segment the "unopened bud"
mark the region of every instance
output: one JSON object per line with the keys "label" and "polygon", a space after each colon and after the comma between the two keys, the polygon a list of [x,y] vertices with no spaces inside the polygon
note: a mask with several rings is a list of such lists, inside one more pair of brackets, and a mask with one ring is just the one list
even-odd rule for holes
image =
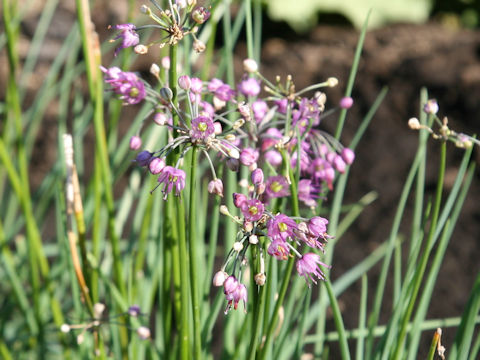
{"label": "unopened bud", "polygon": [[264,273],[259,273],[254,276],[255,283],[260,286],[262,286],[264,285],[266,281],[266,277]]}
{"label": "unopened bud", "polygon": [[429,99],[425,104],[423,108],[424,112],[428,114],[434,115],[435,114],[438,112],[439,108],[437,101],[434,99]]}
{"label": "unopened bud", "polygon": [[231,142],[235,141],[236,140],[236,136],[233,134],[227,134],[226,136],[225,134],[225,139]]}
{"label": "unopened bud", "polygon": [[167,56],[166,56],[161,59],[161,65],[164,69],[169,70],[170,68],[170,58]]}
{"label": "unopened bud", "polygon": [[173,94],[171,89],[167,87],[164,87],[160,89],[160,94],[162,98],[168,101],[171,101],[173,97]]}
{"label": "unopened bud", "polygon": [[71,329],[69,325],[67,324],[62,324],[60,328],[60,330],[62,333],[66,333],[70,332]]}
{"label": "unopened bud", "polygon": [[94,318],[97,319],[101,318],[103,313],[105,309],[105,305],[101,303],[96,303],[93,308]]}
{"label": "unopened bud", "polygon": [[327,79],[327,86],[330,87],[336,87],[334,86],[338,85],[338,79],[334,77],[331,77]]}
{"label": "unopened bud", "polygon": [[348,109],[352,107],[354,102],[352,98],[350,97],[344,97],[340,100],[340,104],[339,104],[342,109]]}
{"label": "unopened bud", "polygon": [[225,205],[221,205],[219,209],[220,213],[224,215],[230,215],[230,213],[227,206]]}
{"label": "unopened bud", "polygon": [[243,226],[244,226],[245,231],[247,232],[251,232],[253,229],[253,223],[249,221],[245,221]]}
{"label": "unopened bud", "polygon": [[158,125],[163,126],[167,124],[168,123],[168,119],[166,115],[167,114],[161,113],[156,113],[154,116],[154,122]]}
{"label": "unopened bud", "polygon": [[243,62],[243,66],[245,71],[249,73],[253,73],[258,71],[258,65],[256,61],[252,59],[245,59]]}
{"label": "unopened bud", "polygon": [[234,251],[239,252],[243,249],[243,244],[240,242],[235,242],[233,245],[233,247]]}
{"label": "unopened bud", "polygon": [[218,179],[211,180],[209,183],[207,188],[209,193],[218,195],[221,197],[223,197],[223,184],[222,180],[217,178]]}
{"label": "unopened bud", "polygon": [[233,202],[235,207],[240,208],[242,205],[247,199],[247,198],[244,194],[238,193],[233,193]]}
{"label": "unopened bud", "polygon": [[210,16],[210,12],[204,7],[203,6],[196,8],[192,13],[192,19],[198,24],[203,24]]}
{"label": "unopened bud", "polygon": [[84,342],[84,337],[83,333],[80,333],[77,337],[77,344],[80,345]]}
{"label": "unopened bud", "polygon": [[164,159],[156,157],[152,158],[154,159],[151,159],[148,165],[149,170],[151,174],[156,175],[160,173],[162,171],[166,164]]}
{"label": "unopened bud", "polygon": [[149,14],[151,13],[151,9],[147,6],[146,5],[142,5],[140,8],[140,12],[144,14]]}
{"label": "unopened bud", "polygon": [[146,326],[142,326],[137,329],[137,334],[141,340],[146,340],[150,338],[150,332],[149,328],[145,327]]}
{"label": "unopened bud", "polygon": [[413,117],[408,120],[408,125],[411,129],[415,130],[419,130],[421,127],[419,120],[417,118]]}
{"label": "unopened bud", "polygon": [[129,146],[131,150],[137,150],[141,147],[142,143],[142,141],[140,137],[135,135],[131,137],[129,142]]}
{"label": "unopened bud", "polygon": [[257,235],[251,235],[249,238],[249,243],[253,245],[257,244],[258,243],[258,239]]}
{"label": "unopened bud", "polygon": [[254,185],[258,185],[264,182],[264,176],[263,172],[261,168],[258,168],[254,170],[251,175],[251,180]]}
{"label": "unopened bud", "polygon": [[202,53],[206,48],[205,44],[201,41],[197,39],[195,39],[193,43],[193,47],[194,51],[198,53]]}
{"label": "unopened bud", "polygon": [[240,163],[238,159],[230,157],[230,158],[227,159],[226,163],[228,168],[232,171],[237,172],[239,169]]}
{"label": "unopened bud", "polygon": [[135,53],[143,55],[148,53],[148,47],[144,45],[140,44],[136,46],[135,47],[134,49]]}
{"label": "unopened bud", "polygon": [[213,286],[219,287],[223,285],[225,281],[228,277],[228,275],[225,271],[221,270],[217,272],[216,272],[213,278]]}
{"label": "unopened bud", "polygon": [[191,85],[191,81],[190,77],[186,75],[183,75],[178,78],[178,84],[180,88],[186,91],[187,91],[190,89]]}
{"label": "unopened bud", "polygon": [[230,157],[234,159],[238,159],[240,158],[240,154],[237,149],[233,148],[229,148],[227,152],[229,156]]}
{"label": "unopened bud", "polygon": [[221,134],[223,130],[222,127],[221,123],[217,121],[218,122],[214,122],[214,131],[215,135],[217,135]]}
{"label": "unopened bud", "polygon": [[156,63],[152,63],[151,67],[150,68],[150,73],[155,76],[158,77],[160,73],[160,68]]}

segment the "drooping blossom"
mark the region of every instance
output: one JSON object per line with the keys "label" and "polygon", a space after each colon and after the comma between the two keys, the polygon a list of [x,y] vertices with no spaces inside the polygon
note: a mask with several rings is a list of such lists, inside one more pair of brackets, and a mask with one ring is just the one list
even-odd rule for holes
{"label": "drooping blossom", "polygon": [[301,179],[298,184],[298,198],[308,206],[311,207],[315,207],[321,190],[320,186],[316,185],[309,179]]}
{"label": "drooping blossom", "polygon": [[269,246],[268,245],[267,252],[268,254],[274,257],[278,260],[287,260],[288,256],[290,253],[290,249],[286,241],[285,241],[280,238],[275,238],[277,239],[273,239]]}
{"label": "drooping blossom", "polygon": [[164,199],[166,199],[168,195],[173,189],[175,186],[175,195],[179,196],[181,191],[184,189],[185,185],[186,174],[183,170],[174,168],[175,167],[167,166],[162,170],[158,179],[159,183],[164,185],[162,192],[164,193]]}
{"label": "drooping blossom", "polygon": [[126,24],[120,24],[115,26],[115,29],[120,30],[120,33],[115,37],[113,41],[120,39],[122,40],[121,45],[115,49],[114,56],[117,56],[118,52],[123,49],[128,47],[135,46],[139,43],[139,35],[135,32],[136,26],[132,24],[128,23]]}
{"label": "drooping blossom", "polygon": [[319,255],[312,253],[306,253],[297,261],[296,265],[297,271],[299,275],[304,277],[309,287],[311,286],[310,281],[317,284],[316,278],[321,280],[325,280],[325,276],[324,274],[318,265],[320,265],[326,268],[331,268],[321,261]]}
{"label": "drooping blossom", "polygon": [[137,77],[135,73],[131,72],[123,72],[120,68],[116,67],[107,68],[100,66],[101,70],[106,74],[105,82],[111,85],[114,92],[118,94],[125,104],[130,104],[128,105],[136,104],[143,100],[146,95],[145,87],[142,81]]}

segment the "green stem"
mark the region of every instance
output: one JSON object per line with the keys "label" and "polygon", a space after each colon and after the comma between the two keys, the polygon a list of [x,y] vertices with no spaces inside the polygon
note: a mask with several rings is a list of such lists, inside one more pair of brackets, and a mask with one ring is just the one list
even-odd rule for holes
{"label": "green stem", "polygon": [[255,305],[254,324],[252,334],[250,342],[249,357],[250,360],[255,360],[256,356],[256,351],[258,340],[261,334],[261,330],[263,321],[264,311],[265,295],[266,291],[265,290],[265,286],[260,286],[257,293],[253,294],[258,298]]}
{"label": "green stem", "polygon": [[188,238],[190,262],[190,277],[191,293],[193,313],[194,350],[194,359],[201,359],[202,352],[201,345],[201,326],[200,307],[198,283],[199,271],[197,264],[198,249],[197,244],[200,239],[196,239],[196,221],[195,221],[197,214],[196,201],[197,195],[196,188],[197,166],[197,160],[198,156],[197,151],[197,147],[193,146],[191,155],[190,176],[189,211]]}
{"label": "green stem", "polygon": [[[273,340],[274,334],[273,334],[277,323],[278,313],[283,303],[288,287],[295,262],[295,257],[293,256],[288,260],[278,298],[275,305],[269,325],[267,329],[266,335],[266,339],[261,357],[261,359],[265,359],[267,355],[270,345]],[[290,185],[291,195],[292,211],[293,217],[299,217],[300,215],[298,197],[298,191],[297,186],[293,172],[290,166],[289,169],[289,174],[291,181],[291,187]]]}
{"label": "green stem", "polygon": [[437,225],[438,218],[440,210],[446,163],[446,142],[442,142],[440,158],[439,173],[437,181],[437,185],[431,223],[424,251],[417,271],[413,280],[413,285],[414,283],[412,294],[406,311],[401,323],[400,332],[397,339],[397,345],[395,349],[393,359],[398,359],[400,356],[403,343],[407,330],[407,326],[413,310],[425,270],[428,262]]}

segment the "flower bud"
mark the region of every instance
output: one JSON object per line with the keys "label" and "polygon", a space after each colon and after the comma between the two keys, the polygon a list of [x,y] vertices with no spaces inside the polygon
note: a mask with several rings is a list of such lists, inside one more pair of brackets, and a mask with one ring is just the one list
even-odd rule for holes
{"label": "flower bud", "polygon": [[347,165],[351,165],[353,162],[355,158],[355,154],[354,151],[348,148],[343,148],[341,152],[341,154],[342,158]]}
{"label": "flower bud", "polygon": [[243,226],[245,231],[247,232],[251,232],[253,229],[253,223],[250,221],[244,221],[244,225]]}
{"label": "flower bud", "polygon": [[160,94],[162,98],[168,101],[171,101],[173,97],[173,93],[171,89],[167,87],[164,87],[160,89]]}
{"label": "flower bud", "polygon": [[257,235],[251,235],[249,238],[249,243],[253,245],[257,244],[259,240],[258,239]]}
{"label": "flower bud", "polygon": [[134,161],[138,163],[139,166],[144,166],[148,165],[152,157],[152,153],[148,151],[145,150],[145,151],[140,152],[136,157]]}
{"label": "flower bud", "polygon": [[243,62],[243,66],[245,71],[249,73],[254,73],[258,71],[258,65],[256,61],[252,59],[245,59]]}
{"label": "flower bud", "polygon": [[225,281],[228,277],[228,275],[225,271],[221,270],[217,272],[216,272],[213,278],[213,286],[219,287],[223,285]]}
{"label": "flower bud", "polygon": [[228,168],[232,171],[237,172],[239,169],[240,164],[238,159],[231,157],[226,160],[226,164]]}
{"label": "flower bud", "polygon": [[160,173],[166,165],[165,160],[161,158],[155,157],[151,159],[148,165],[149,170],[151,174],[156,175]]}
{"label": "flower bud", "polygon": [[210,16],[210,12],[204,7],[203,6],[196,8],[192,13],[192,19],[198,24],[202,24],[206,21],[207,21]]}
{"label": "flower bud", "polygon": [[190,90],[191,85],[191,81],[190,77],[186,75],[183,75],[178,78],[178,84],[180,88],[186,91]]}
{"label": "flower bud", "polygon": [[197,39],[195,39],[193,43],[193,47],[194,51],[198,53],[202,53],[206,48],[205,44],[201,41]]}
{"label": "flower bud", "polygon": [[424,112],[432,115],[437,114],[439,107],[437,101],[434,99],[429,99],[425,104],[423,108]]}
{"label": "flower bud", "polygon": [[130,316],[134,317],[138,317],[141,313],[140,307],[139,306],[135,304],[135,305],[130,306],[127,311]]}
{"label": "flower bud", "polygon": [[342,109],[348,109],[352,107],[354,102],[352,98],[350,97],[344,97],[340,100],[340,104],[339,104]]}
{"label": "flower bud", "polygon": [[150,338],[150,330],[146,327],[144,326],[142,326],[137,329],[137,334],[141,340],[146,340]]}
{"label": "flower bud", "polygon": [[251,175],[251,180],[254,185],[258,185],[264,182],[264,176],[263,172],[261,168],[258,168],[254,170]]}
{"label": "flower bud", "polygon": [[140,137],[135,135],[130,138],[129,146],[131,150],[137,150],[141,147],[142,143],[142,141]]}
{"label": "flower bud", "polygon": [[64,333],[66,333],[70,332],[71,329],[69,325],[67,324],[62,324],[60,328],[60,331]]}
{"label": "flower bud", "polygon": [[214,122],[214,131],[215,135],[217,135],[221,134],[223,130],[222,127],[221,123],[217,121],[218,122]]}
{"label": "flower bud", "polygon": [[230,215],[230,213],[227,206],[225,205],[221,205],[219,209],[221,214],[226,215]]}
{"label": "flower bud", "polygon": [[235,206],[235,207],[240,208],[242,205],[247,199],[245,195],[240,193],[233,193],[233,202]]}
{"label": "flower bud", "polygon": [[222,180],[217,178],[218,179],[211,180],[209,183],[207,188],[209,193],[218,195],[221,197],[223,197],[223,184]]}
{"label": "flower bud", "polygon": [[147,6],[146,5],[142,5],[140,8],[140,12],[143,14],[146,14],[151,13],[151,9]]}
{"label": "flower bud", "polygon": [[421,127],[419,120],[417,118],[413,117],[408,120],[408,126],[413,130],[419,130]]}
{"label": "flower bud", "polygon": [[233,245],[233,250],[237,252],[240,252],[243,248],[243,244],[240,242],[235,242]]}
{"label": "flower bud", "polygon": [[168,123],[168,119],[166,115],[167,114],[161,113],[159,112],[154,115],[154,121],[157,125],[162,126],[166,125]]}
{"label": "flower bud", "polygon": [[338,85],[338,79],[334,77],[331,77],[327,79],[327,86],[330,87],[336,87],[334,86]]}
{"label": "flower bud", "polygon": [[150,73],[156,77],[158,77],[160,73],[160,68],[157,64],[153,63],[152,64],[150,68]]}
{"label": "flower bud", "polygon": [[259,273],[254,276],[255,283],[259,286],[263,286],[264,285],[266,281],[266,277],[264,273]]}
{"label": "flower bud", "polygon": [[148,53],[148,47],[144,45],[140,44],[136,46],[135,47],[134,49],[135,53],[143,55]]}
{"label": "flower bud", "polygon": [[161,59],[161,64],[164,69],[169,70],[170,68],[170,58],[167,56],[166,56]]}
{"label": "flower bud", "polygon": [[236,140],[236,136],[233,134],[227,134],[226,136],[225,134],[225,139],[228,141],[232,142]]}
{"label": "flower bud", "polygon": [[105,309],[105,305],[102,303],[95,303],[93,309],[94,318],[96,319],[100,319],[101,318],[103,313]]}
{"label": "flower bud", "polygon": [[336,155],[333,160],[333,165],[337,171],[341,172],[339,173],[344,173],[346,169],[346,165],[341,155]]}

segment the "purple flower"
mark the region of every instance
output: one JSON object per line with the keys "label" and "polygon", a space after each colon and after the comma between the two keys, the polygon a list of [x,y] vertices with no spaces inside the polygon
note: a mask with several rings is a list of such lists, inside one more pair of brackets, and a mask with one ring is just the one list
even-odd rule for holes
{"label": "purple flower", "polygon": [[314,184],[312,182],[310,179],[301,179],[298,184],[298,198],[305,203],[305,205],[312,207],[316,207],[316,200],[319,196],[318,195],[321,190],[321,187]]}
{"label": "purple flower", "polygon": [[223,184],[222,180],[217,178],[212,180],[208,183],[207,189],[209,193],[218,195],[221,197],[223,197]]}
{"label": "purple flower", "polygon": [[127,311],[130,316],[135,317],[139,317],[137,316],[141,315],[141,310],[139,306],[135,304],[131,306],[130,306]]}
{"label": "purple flower", "polygon": [[335,171],[331,164],[326,160],[320,157],[315,159],[312,163],[313,173],[314,179],[327,182],[329,189],[333,189],[333,182],[335,175]]}
{"label": "purple flower", "polygon": [[257,101],[253,102],[251,106],[256,122],[259,123],[263,120],[269,110],[266,102],[262,100],[255,100]]}
{"label": "purple flower", "polygon": [[242,150],[240,154],[240,162],[244,165],[248,166],[253,165],[257,161],[259,156],[259,152],[255,149],[248,147]]}
{"label": "purple flower", "polygon": [[262,140],[261,151],[265,151],[280,142],[283,136],[281,132],[276,128],[269,128],[263,136],[262,134]]}
{"label": "purple flower", "polygon": [[243,95],[248,96],[257,96],[260,92],[261,88],[260,87],[260,83],[257,79],[253,78],[247,78],[239,83],[237,87],[237,88]]}
{"label": "purple flower", "polygon": [[153,154],[150,152],[145,150],[145,151],[140,152],[133,161],[138,163],[139,166],[144,166],[148,165],[151,159]]}
{"label": "purple flower", "polygon": [[174,168],[170,166],[166,166],[162,170],[158,179],[158,183],[163,183],[164,185],[162,192],[164,193],[164,199],[166,200],[167,196],[173,189],[175,186],[175,195],[179,197],[181,190],[183,190],[185,186],[185,181],[186,175],[184,171],[179,169]]}
{"label": "purple flower", "polygon": [[277,166],[281,164],[283,160],[282,156],[278,151],[274,150],[268,150],[264,155],[265,160],[269,162],[272,166]]}
{"label": "purple flower", "polygon": [[252,222],[260,220],[263,214],[264,210],[264,206],[262,202],[260,200],[256,199],[250,199],[242,202],[240,206],[240,209],[246,221],[250,221]]}
{"label": "purple flower", "polygon": [[289,185],[286,178],[281,175],[277,175],[279,176],[272,176],[267,179],[266,186],[266,192],[269,198],[276,198],[288,196],[290,193],[289,189]]}
{"label": "purple flower", "polygon": [[280,214],[271,219],[270,218],[267,222],[268,236],[274,239],[280,239],[286,241],[289,237],[294,239],[295,235],[294,230],[298,229],[295,221],[284,214]]}
{"label": "purple flower", "polygon": [[146,95],[145,88],[143,83],[134,73],[130,72],[125,72],[121,71],[118,67],[113,67],[108,69],[100,65],[101,70],[106,74],[105,82],[110,84],[112,86],[112,90],[120,96],[121,94],[120,99],[124,100],[124,104],[136,104],[143,100]]}
{"label": "purple flower", "polygon": [[155,157],[151,159],[148,165],[149,170],[151,174],[156,175],[160,173],[162,171],[166,164],[164,159],[156,157]]}
{"label": "purple flower", "polygon": [[288,102],[289,101],[285,98],[278,100],[275,101],[275,105],[279,108],[278,109],[277,111],[282,114],[286,114]]}
{"label": "purple flower", "polygon": [[324,218],[317,216],[315,216],[309,220],[307,226],[310,233],[314,236],[319,237],[323,237],[327,231],[327,228],[328,220]]}
{"label": "purple flower", "polygon": [[190,87],[191,92],[198,94],[200,94],[201,93],[203,88],[203,84],[202,80],[196,77],[193,77],[189,80],[191,80],[191,89]]}
{"label": "purple flower", "polygon": [[309,281],[310,280],[316,284],[318,284],[314,277],[316,277],[321,280],[325,280],[325,275],[317,264],[327,268],[331,268],[324,263],[320,261],[320,256],[316,254],[312,253],[307,253],[302,256],[302,258],[297,261],[296,265],[297,271],[299,275],[304,277],[310,287],[311,285]]}
{"label": "purple flower", "polygon": [[233,202],[235,206],[235,207],[240,208],[242,207],[243,203],[247,201],[247,197],[243,194],[239,193],[233,193]]}
{"label": "purple flower", "polygon": [[348,109],[352,107],[354,102],[352,98],[350,97],[343,97],[340,101],[340,103],[339,104],[342,109]]}
{"label": "purple flower", "polygon": [[235,91],[229,86],[230,85],[224,84],[220,86],[214,91],[214,96],[223,101],[228,101],[232,99],[235,94]]}
{"label": "purple flower", "polygon": [[142,141],[140,137],[135,135],[131,137],[129,142],[129,146],[131,150],[137,150],[141,147],[142,143]]}
{"label": "purple flower", "polygon": [[287,259],[290,252],[290,249],[288,245],[285,241],[280,238],[276,238],[271,242],[267,250],[268,254],[274,257],[279,260],[285,260]]}
{"label": "purple flower", "polygon": [[137,45],[139,42],[139,35],[135,32],[136,28],[134,24],[121,24],[114,27],[121,32],[113,39],[115,40],[122,39],[122,44],[115,49],[114,55],[117,56],[118,52],[122,49],[133,46]]}
{"label": "purple flower", "polygon": [[232,303],[235,310],[236,310],[240,301],[243,301],[245,310],[246,312],[247,292],[245,285],[240,283],[233,275],[227,278],[224,283],[224,293],[228,302],[225,312],[226,315],[232,307]]}
{"label": "purple flower", "polygon": [[343,148],[341,152],[341,155],[344,161],[347,165],[351,165],[353,162],[355,158],[355,154],[354,151],[348,148]]}
{"label": "purple flower", "polygon": [[439,107],[437,101],[434,99],[429,99],[425,104],[423,108],[424,112],[428,114],[433,115],[437,113],[439,109]]}
{"label": "purple flower", "polygon": [[254,185],[258,185],[263,183],[264,181],[264,174],[262,169],[258,168],[254,170],[251,175],[251,180]]}
{"label": "purple flower", "polygon": [[198,116],[191,121],[191,126],[190,137],[195,141],[202,140],[200,141],[205,141],[206,139],[214,134],[215,130],[214,124],[211,118],[206,116]]}

